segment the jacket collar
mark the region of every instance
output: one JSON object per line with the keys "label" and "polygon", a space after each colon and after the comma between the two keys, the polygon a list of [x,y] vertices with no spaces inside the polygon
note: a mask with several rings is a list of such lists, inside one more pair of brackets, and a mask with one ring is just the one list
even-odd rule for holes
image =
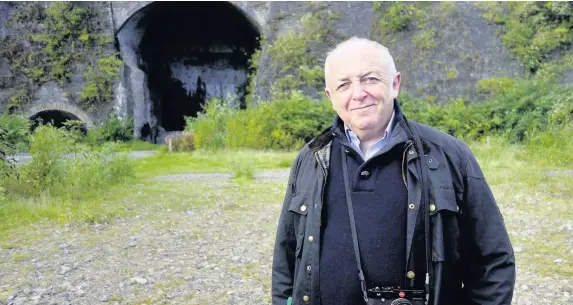
{"label": "jacket collar", "polygon": [[[325,130],[319,135],[309,144],[309,148],[314,152],[320,150],[330,143],[335,136],[337,136],[344,142],[348,142],[345,138],[344,123],[338,115],[335,115],[331,127]],[[391,142],[402,141],[406,141],[412,138],[411,132],[407,125],[406,120],[399,102],[396,98],[394,101],[394,119],[391,138],[388,144],[393,147]]]}

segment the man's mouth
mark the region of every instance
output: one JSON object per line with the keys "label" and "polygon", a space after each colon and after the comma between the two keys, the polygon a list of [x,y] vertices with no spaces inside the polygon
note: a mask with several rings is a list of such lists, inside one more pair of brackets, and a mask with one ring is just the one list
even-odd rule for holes
{"label": "man's mouth", "polygon": [[351,111],[359,110],[364,109],[375,105],[373,104],[368,105],[364,106],[351,109]]}

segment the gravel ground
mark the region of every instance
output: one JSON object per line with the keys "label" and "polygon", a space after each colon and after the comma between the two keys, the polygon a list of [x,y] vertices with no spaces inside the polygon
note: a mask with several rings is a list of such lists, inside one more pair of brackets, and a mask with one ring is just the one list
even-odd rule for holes
{"label": "gravel ground", "polygon": [[[260,304],[270,304],[270,285],[272,250],[276,226],[288,171],[260,173],[254,183],[268,185],[267,199],[251,199],[245,192],[246,198],[238,203],[227,195],[220,196],[213,204],[176,210],[153,208],[135,204],[136,216],[128,218],[117,218],[105,223],[57,226],[39,223],[31,226],[17,236],[0,244],[0,304]],[[518,265],[517,285],[513,304],[521,305],[538,304],[573,304],[573,278],[557,274],[543,276],[534,272],[529,258],[536,248],[524,242],[514,243]],[[537,213],[520,210],[518,203],[540,202],[540,198],[525,198],[518,196],[501,206],[508,228],[521,228],[510,232],[513,240],[531,240],[552,230],[563,233],[573,233],[573,222],[569,219],[542,220]],[[220,176],[194,175],[163,176],[156,179],[185,183],[197,183],[235,188],[228,175]],[[546,262],[547,264],[570,265],[573,254],[573,242],[569,237],[568,244],[563,245],[571,255]]]}

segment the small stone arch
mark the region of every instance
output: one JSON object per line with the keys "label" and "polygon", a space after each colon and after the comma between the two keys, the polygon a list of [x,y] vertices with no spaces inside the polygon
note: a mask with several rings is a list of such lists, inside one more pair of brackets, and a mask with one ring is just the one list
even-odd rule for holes
{"label": "small stone arch", "polygon": [[66,112],[76,117],[84,123],[88,129],[94,126],[94,124],[92,120],[86,112],[79,108],[75,106],[66,104],[58,103],[48,103],[46,104],[41,104],[33,107],[24,112],[24,116],[30,119],[42,112],[49,111],[57,111]]}

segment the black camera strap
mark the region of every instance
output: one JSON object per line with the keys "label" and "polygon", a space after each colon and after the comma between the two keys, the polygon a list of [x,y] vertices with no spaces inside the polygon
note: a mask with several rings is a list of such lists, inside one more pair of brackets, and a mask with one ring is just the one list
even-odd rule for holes
{"label": "black camera strap", "polygon": [[365,302],[368,302],[368,298],[367,294],[365,277],[361,267],[361,261],[360,257],[359,246],[357,237],[355,221],[351,196],[350,191],[350,187],[348,175],[347,163],[345,149],[341,149],[342,160],[344,181],[345,187],[346,198],[350,221],[354,250],[356,258],[359,278],[361,283],[361,287],[363,295]]}
{"label": "black camera strap", "polygon": [[[426,299],[427,304],[431,304],[429,298],[432,285],[432,275],[431,246],[430,221],[428,180],[427,171],[424,165],[425,157],[421,140],[419,136],[412,131],[409,122],[405,121],[415,141],[414,145],[417,149],[418,154],[421,162],[418,163],[418,169],[421,175],[422,192],[421,205],[424,221],[426,270],[427,270],[425,283]],[[345,149],[341,149],[342,160],[346,199],[350,221],[353,243],[357,264],[359,277],[364,300],[368,302],[366,283],[364,274],[362,269],[354,215],[350,187],[347,162]]]}

